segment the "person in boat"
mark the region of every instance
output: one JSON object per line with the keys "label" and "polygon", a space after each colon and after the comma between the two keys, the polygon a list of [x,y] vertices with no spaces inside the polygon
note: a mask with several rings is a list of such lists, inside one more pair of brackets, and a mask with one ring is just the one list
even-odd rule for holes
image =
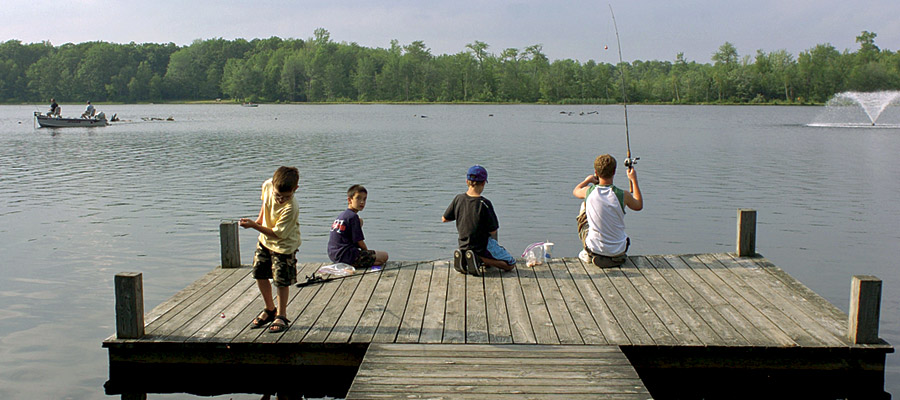
{"label": "person in boat", "polygon": [[609,153],[596,157],[594,164],[594,173],[588,176],[572,190],[575,198],[584,199],[582,209],[577,218],[579,236],[583,244],[583,249],[578,256],[585,264],[593,264],[602,268],[621,266],[627,259],[626,253],[630,244],[630,239],[625,232],[624,218],[626,206],[635,211],[640,211],[643,207],[642,195],[638,184],[636,172],[632,164],[626,172],[634,193],[614,187],[613,180],[616,170],[616,160]]}
{"label": "person in boat", "polygon": [[357,214],[366,207],[367,191],[365,187],[357,184],[350,187],[347,192],[348,208],[339,214],[332,224],[327,247],[328,256],[332,262],[348,264],[355,268],[364,269],[374,266],[380,266],[385,264],[389,257],[387,252],[372,250],[367,247],[362,229],[363,221]]}
{"label": "person in boat", "polygon": [[[297,168],[281,166],[277,169],[271,178],[263,183],[261,193],[262,204],[256,221],[246,218],[239,219],[239,226],[246,228],[252,228],[260,232],[259,239],[254,257],[252,274],[265,304],[265,308],[250,324],[250,328],[260,328],[267,324],[271,323],[268,329],[270,333],[278,333],[288,329],[290,322],[286,313],[290,286],[297,282],[296,254],[301,243],[301,237],[299,225],[299,208],[295,194],[299,186],[299,173]],[[273,300],[271,278],[277,291],[278,307]]]}
{"label": "person in boat", "polygon": [[509,271],[515,268],[515,259],[497,242],[499,223],[491,201],[481,195],[487,182],[487,170],[478,164],[469,168],[466,178],[467,191],[454,197],[451,203],[442,216],[442,222],[456,221],[456,225],[458,232],[458,249],[454,250],[454,269],[464,274],[480,275],[481,265],[498,268],[504,271]]}
{"label": "person in boat", "polygon": [[93,118],[95,114],[96,111],[94,107],[91,103],[91,101],[87,101],[87,105],[85,109],[85,110],[81,116],[83,118]]}
{"label": "person in boat", "polygon": [[57,102],[56,102],[55,98],[51,98],[50,110],[47,114],[47,116],[52,116],[59,117],[61,113],[61,109]]}

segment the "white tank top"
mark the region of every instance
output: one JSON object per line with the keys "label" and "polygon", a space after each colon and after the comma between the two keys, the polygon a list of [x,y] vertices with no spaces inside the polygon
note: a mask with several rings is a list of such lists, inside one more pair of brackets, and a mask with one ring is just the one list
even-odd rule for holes
{"label": "white tank top", "polygon": [[616,256],[625,252],[627,248],[627,236],[625,232],[624,217],[625,213],[623,206],[615,192],[621,190],[611,185],[607,186],[596,185],[589,191],[585,201],[585,207],[589,228],[585,241],[586,247],[593,253],[606,256]]}

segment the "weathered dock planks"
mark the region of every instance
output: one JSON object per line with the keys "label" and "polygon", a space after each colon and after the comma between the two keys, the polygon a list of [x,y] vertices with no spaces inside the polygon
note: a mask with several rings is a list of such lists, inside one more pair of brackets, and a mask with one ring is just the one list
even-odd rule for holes
{"label": "weathered dock planks", "polygon": [[653,399],[626,357],[617,346],[516,345],[434,344],[371,344],[346,397],[350,400],[393,398],[420,399],[600,399],[646,400]]}

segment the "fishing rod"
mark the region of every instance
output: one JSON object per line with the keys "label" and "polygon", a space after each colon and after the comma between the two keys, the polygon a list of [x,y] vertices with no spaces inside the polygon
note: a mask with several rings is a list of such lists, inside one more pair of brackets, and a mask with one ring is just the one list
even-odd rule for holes
{"label": "fishing rod", "polygon": [[[623,164],[628,168],[632,168],[640,158],[638,157],[632,158],[630,147],[630,139],[628,119],[627,108],[627,97],[625,75],[624,67],[622,67],[621,75],[623,99],[624,116],[626,133],[626,144],[627,150],[626,157]],[[609,4],[609,7],[613,22],[616,35],[618,54],[620,65],[624,64],[621,49],[621,45],[615,17],[611,4]]]}
{"label": "fishing rod", "polygon": [[[333,276],[328,278],[324,278],[317,274],[318,271],[306,276],[306,281],[296,283],[295,287],[303,287],[319,283],[324,283],[342,279],[357,276],[365,276],[363,275],[390,270],[395,270],[400,269],[404,266],[402,264],[393,268],[385,268],[382,265],[381,268],[375,269],[371,267],[364,272],[360,274],[355,273],[341,276]],[[427,263],[440,261],[440,259],[436,259],[432,260],[424,261],[421,263]]]}

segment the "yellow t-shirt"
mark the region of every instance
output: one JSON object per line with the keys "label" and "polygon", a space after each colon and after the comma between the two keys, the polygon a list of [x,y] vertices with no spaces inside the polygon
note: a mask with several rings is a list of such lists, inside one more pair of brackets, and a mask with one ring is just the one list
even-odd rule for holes
{"label": "yellow t-shirt", "polygon": [[260,243],[273,252],[284,254],[293,254],[301,244],[301,236],[299,226],[299,209],[296,198],[296,194],[287,202],[280,204],[275,200],[272,179],[268,179],[262,184],[261,198],[263,206],[263,212],[262,225],[272,229],[278,238],[272,238],[262,233],[258,236]]}

